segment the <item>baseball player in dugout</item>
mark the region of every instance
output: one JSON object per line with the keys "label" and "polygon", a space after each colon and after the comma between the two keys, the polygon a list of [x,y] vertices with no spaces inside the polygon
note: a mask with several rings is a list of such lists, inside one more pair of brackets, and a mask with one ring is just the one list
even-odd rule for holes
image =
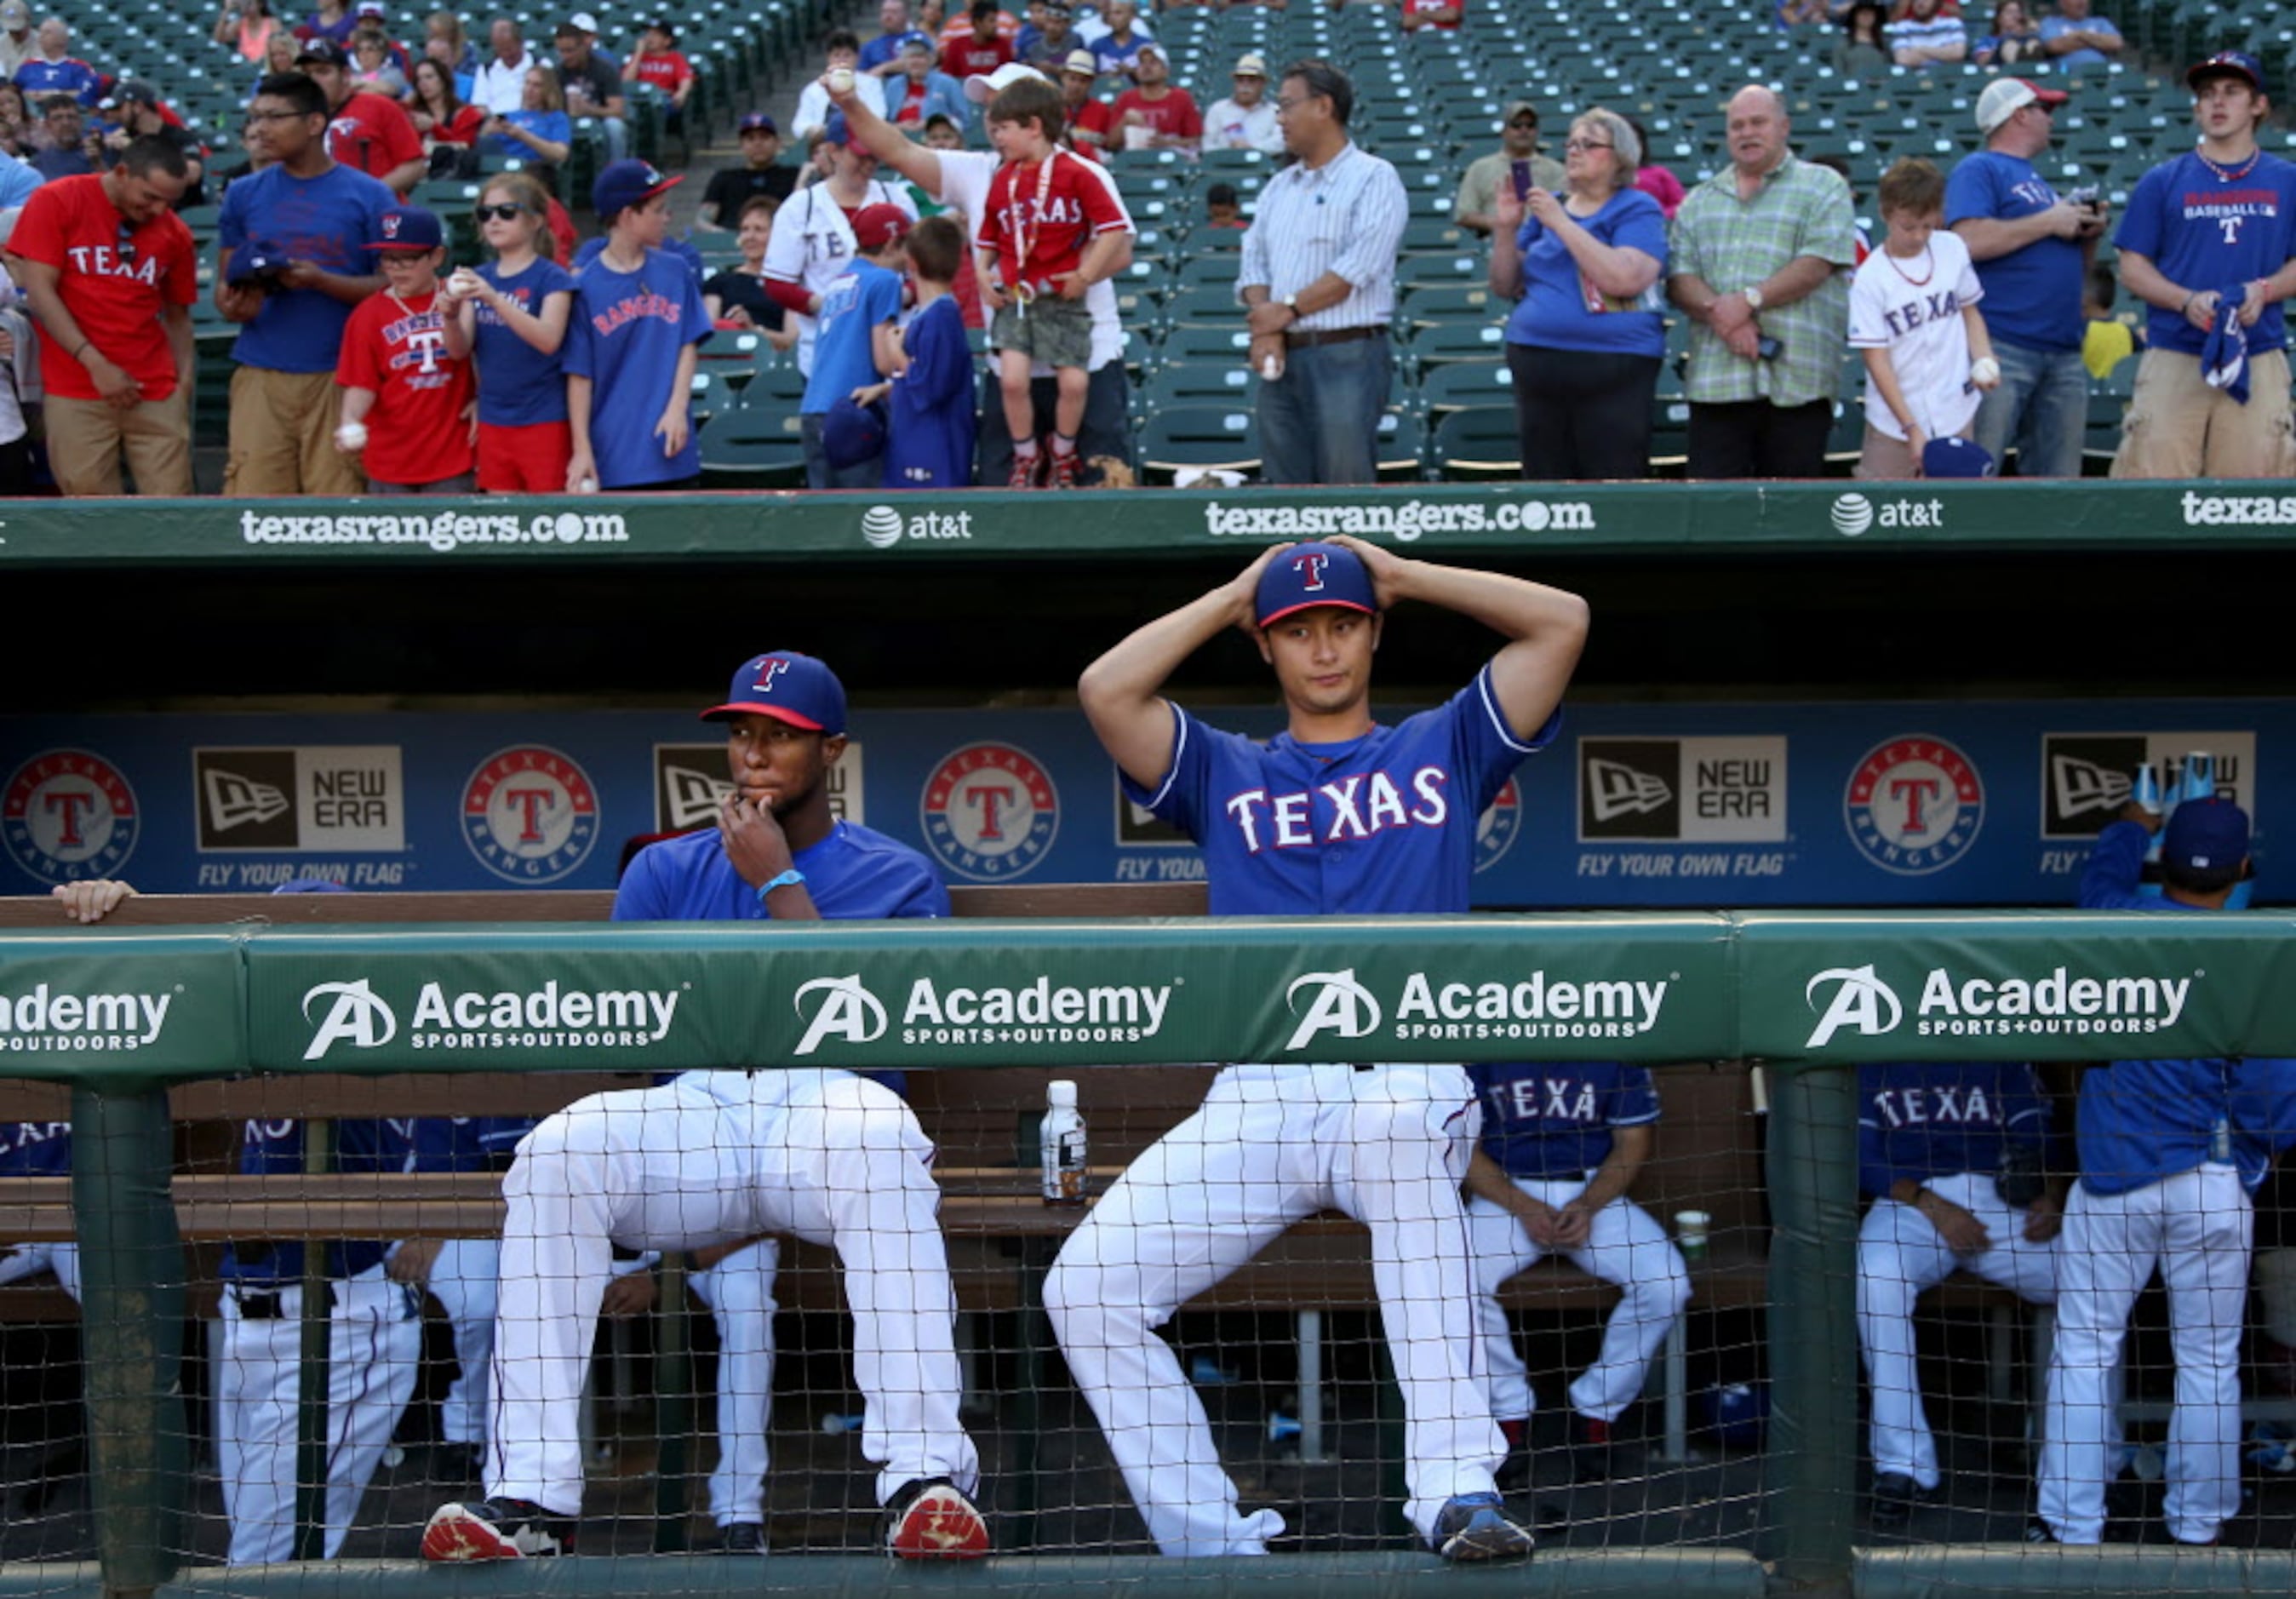
{"label": "baseball player in dugout", "polygon": [[[1234,579],[1139,629],[1090,666],[1078,683],[1081,703],[1133,799],[1190,835],[1206,854],[1213,914],[1422,914],[1466,911],[1478,817],[1519,763],[1557,735],[1560,701],[1587,636],[1587,606],[1575,595],[1512,578],[1407,560],[1351,538],[1270,548]],[[1385,1336],[1405,1407],[1408,1518],[1431,1547],[1453,1562],[1527,1557],[1534,1537],[1507,1513],[1493,1475],[1506,1454],[1477,1352],[1474,1275],[1460,1189],[1481,1126],[1475,1092],[1463,1065],[1230,1064],[1193,1115],[1141,1155],[1070,1236],[1048,1275],[1044,1299],[1070,1369],[1093,1408],[1151,1534],[1168,1556],[1258,1555],[1285,1527],[1273,1509],[1244,1513],[1218,1456],[1205,1410],[1157,1329],[1184,1303],[1241,1267],[1294,1221],[1331,1207],[1366,1224]],[[1488,627],[1505,642],[1472,683],[1439,708],[1382,726],[1370,709],[1371,668],[1389,608],[1416,600]],[[1275,673],[1289,729],[1264,743],[1212,728],[1160,696],[1163,685],[1188,657],[1231,626],[1249,633]]]}
{"label": "baseball player in dugout", "polygon": [[[2177,1544],[2211,1545],[2242,1505],[2240,1350],[2246,1322],[2253,1224],[2251,1193],[2274,1156],[2296,1139],[2296,1061],[2210,1057],[2169,1060],[2120,1060],[2087,1070],[2079,1093],[2077,1127],[2079,1177],[2068,1200],[2059,1254],[2059,1300],[2039,1474],[2039,1515],[2028,1534],[2032,1542],[2095,1545],[2103,1538],[2106,1488],[2114,1473],[2113,1378],[2122,1357],[2130,1312],[2157,1269],[2166,1287],[2177,1382],[2167,1456],[2165,1521]],[[2084,908],[2202,913],[2222,910],[2249,867],[2250,818],[2236,803],[2188,799],[2162,823],[2134,801],[2099,834],[2080,886]],[[2150,834],[2161,831],[2161,893],[2156,900],[2137,894]]]}
{"label": "baseball player in dugout", "polygon": [[[659,1087],[594,1095],[545,1119],[522,1141],[507,1177],[485,1500],[442,1505],[426,1527],[422,1551],[432,1562],[510,1559],[564,1553],[582,1499],[581,1393],[614,1247],[710,1251],[769,1234],[793,1235],[836,1250],[854,1319],[854,1379],[866,1402],[862,1452],[876,1467],[887,1552],[904,1558],[976,1558],[989,1552],[989,1531],[974,1503],[979,1458],[957,1416],[962,1384],[954,1341],[955,1310],[926,1136],[893,1089],[840,1069],[692,1070]],[[622,877],[612,914],[616,921],[780,922],[947,915],[947,893],[924,858],[907,846],[833,815],[825,779],[846,746],[846,693],[826,664],[792,651],[758,654],[735,670],[727,701],[701,714],[725,725],[733,783],[717,826],[648,846]],[[761,1516],[761,1492],[728,1499],[712,1488],[728,1549],[765,1553],[761,1526],[735,1534],[739,1502]],[[753,1461],[760,1478],[765,1466],[760,1423]]]}

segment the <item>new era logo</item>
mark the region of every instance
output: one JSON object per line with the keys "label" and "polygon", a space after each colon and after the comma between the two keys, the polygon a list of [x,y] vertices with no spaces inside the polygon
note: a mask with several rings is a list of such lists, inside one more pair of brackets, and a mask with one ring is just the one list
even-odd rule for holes
{"label": "new era logo", "polygon": [[1609,822],[1626,816],[1648,814],[1664,808],[1673,799],[1671,788],[1662,778],[1616,761],[1590,758],[1587,766],[1590,812],[1595,822]]}
{"label": "new era logo", "polygon": [[211,766],[203,772],[207,811],[213,830],[219,832],[270,821],[285,814],[293,804],[288,794],[276,786]]}
{"label": "new era logo", "polygon": [[2133,793],[2133,777],[2129,771],[2115,769],[2063,753],[2055,753],[2050,761],[2050,777],[2056,816],[2069,820],[2091,812],[2116,813]]}
{"label": "new era logo", "polygon": [[718,819],[726,799],[734,789],[730,780],[688,767],[666,766],[662,771],[664,830],[680,831],[707,824]]}

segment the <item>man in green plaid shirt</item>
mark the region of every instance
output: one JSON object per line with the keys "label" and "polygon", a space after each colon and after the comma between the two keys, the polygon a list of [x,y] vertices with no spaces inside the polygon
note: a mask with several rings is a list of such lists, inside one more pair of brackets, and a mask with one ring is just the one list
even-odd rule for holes
{"label": "man in green plaid shirt", "polygon": [[1853,208],[1847,183],[1836,171],[1799,160],[1788,149],[1789,121],[1775,92],[1759,86],[1741,89],[1726,108],[1730,166],[1691,192],[1673,220],[1669,297],[1692,321],[1685,391],[1691,407],[1687,471],[1693,479],[1822,476],[1840,369],[1847,348],[1849,269],[1856,265]]}

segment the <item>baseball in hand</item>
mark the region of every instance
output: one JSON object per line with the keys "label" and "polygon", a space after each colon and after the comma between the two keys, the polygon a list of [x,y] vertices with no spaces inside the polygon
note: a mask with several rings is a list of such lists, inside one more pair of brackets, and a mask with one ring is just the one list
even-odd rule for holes
{"label": "baseball in hand", "polygon": [[594,476],[586,476],[577,482],[575,492],[580,495],[594,495],[599,492],[599,483]]}
{"label": "baseball in hand", "polygon": [[1978,358],[1971,366],[1971,381],[1978,389],[1989,390],[1997,386],[2001,379],[2001,370],[1997,360],[1989,357]]}
{"label": "baseball in hand", "polygon": [[364,449],[368,443],[369,434],[367,428],[362,423],[355,422],[342,422],[337,429],[334,437],[337,447],[344,453],[356,453]]}
{"label": "baseball in hand", "polygon": [[855,73],[849,69],[840,67],[830,70],[826,76],[826,86],[832,94],[841,95],[852,93],[856,84]]}
{"label": "baseball in hand", "polygon": [[465,266],[457,268],[449,277],[447,287],[451,294],[458,298],[471,298],[478,295],[483,282],[473,269]]}

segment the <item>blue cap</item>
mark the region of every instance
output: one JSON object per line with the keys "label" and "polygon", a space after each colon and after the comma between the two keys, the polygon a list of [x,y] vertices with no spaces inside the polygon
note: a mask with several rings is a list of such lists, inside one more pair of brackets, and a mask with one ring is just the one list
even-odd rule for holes
{"label": "blue cap", "polygon": [[385,211],[379,219],[375,235],[367,242],[366,249],[377,251],[425,251],[442,247],[446,242],[441,220],[430,210],[418,207],[401,205]]}
{"label": "blue cap", "polygon": [[2249,816],[2242,808],[2228,800],[2214,799],[2181,803],[2171,815],[2164,831],[2162,862],[2183,872],[2229,876],[2249,855],[2251,832]]}
{"label": "blue cap", "polygon": [[896,53],[904,53],[912,49],[922,49],[930,53],[935,51],[934,39],[928,34],[920,30],[914,30],[899,36],[896,43]]}
{"label": "blue cap", "polygon": [[645,160],[632,159],[611,162],[599,172],[593,185],[593,206],[602,223],[610,222],[620,210],[640,203],[684,181],[684,175],[665,176]]}
{"label": "blue cap", "polygon": [[258,238],[233,255],[226,283],[234,287],[275,277],[292,264],[292,253],[278,240]]}
{"label": "blue cap", "polygon": [[1950,435],[1928,439],[1924,446],[1922,464],[1925,479],[1972,479],[1994,476],[1996,464],[1990,453],[1970,439]]}
{"label": "blue cap", "polygon": [[841,110],[832,109],[828,111],[823,125],[823,138],[825,143],[840,146],[849,144],[851,138],[849,121]]}
{"label": "blue cap", "polygon": [[840,682],[826,665],[815,658],[791,651],[770,651],[747,660],[733,675],[726,702],[701,712],[703,720],[722,720],[743,714],[763,715],[800,728],[834,735],[845,733],[846,699]]}
{"label": "blue cap", "polygon": [[849,395],[837,399],[824,417],[821,432],[822,448],[832,470],[848,471],[882,455],[889,437],[886,418],[882,406],[858,404]]}
{"label": "blue cap", "polygon": [[2185,74],[2187,85],[2197,90],[2202,82],[2210,77],[2233,76],[2244,78],[2258,94],[2267,93],[2262,64],[2255,55],[2238,51],[2222,51],[2191,67]]}
{"label": "blue cap", "polygon": [[1322,605],[1335,605],[1374,615],[1378,611],[1373,582],[1360,558],[1351,551],[1336,545],[1318,541],[1301,544],[1282,553],[1264,570],[1258,586],[1255,608],[1258,627],[1265,628],[1293,611]]}

